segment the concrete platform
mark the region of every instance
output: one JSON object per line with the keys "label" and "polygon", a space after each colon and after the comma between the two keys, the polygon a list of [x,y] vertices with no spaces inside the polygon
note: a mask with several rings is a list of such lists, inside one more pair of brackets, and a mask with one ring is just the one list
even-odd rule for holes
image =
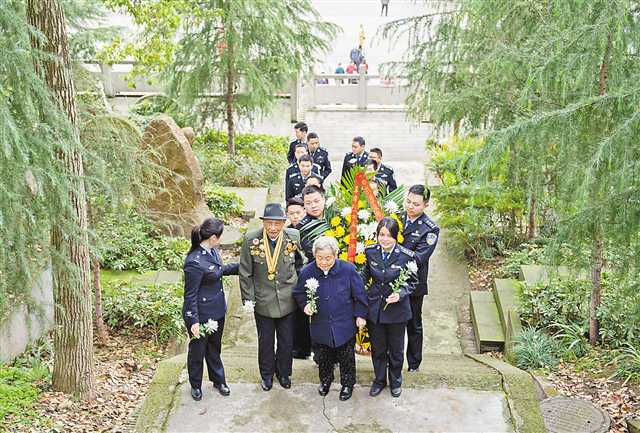
{"label": "concrete platform", "polygon": [[268,188],[253,188],[231,187],[224,186],[223,189],[228,192],[232,192],[238,195],[242,200],[243,204],[242,208],[243,216],[248,219],[253,218],[261,214],[264,209],[267,200]]}
{"label": "concrete platform", "polygon": [[505,416],[507,409],[504,393],[463,390],[410,388],[404,389],[400,398],[392,398],[387,389],[376,398],[368,397],[368,387],[356,386],[353,396],[347,403],[338,400],[339,384],[334,384],[329,395],[323,398],[318,395],[315,385],[295,385],[289,390],[283,390],[277,383],[270,392],[263,392],[257,384],[230,384],[231,396],[225,398],[216,393],[208,385],[203,391],[203,400],[195,404],[190,396],[190,387],[183,386],[178,396],[179,400],[169,420],[166,432],[326,432],[330,431],[353,432],[513,432]]}
{"label": "concrete platform", "polygon": [[471,311],[478,350],[482,352],[500,349],[504,343],[504,336],[497,308],[492,293],[488,292],[472,291],[470,295]]}

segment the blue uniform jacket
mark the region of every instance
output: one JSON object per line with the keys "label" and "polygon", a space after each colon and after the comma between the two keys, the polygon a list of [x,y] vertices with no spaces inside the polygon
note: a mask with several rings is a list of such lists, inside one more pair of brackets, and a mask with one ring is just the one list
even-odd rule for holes
{"label": "blue uniform jacket", "polygon": [[329,156],[327,150],[321,147],[319,147],[313,153],[309,153],[312,158],[315,166],[317,165],[320,176],[326,179],[332,171]]}
{"label": "blue uniform jacket", "polygon": [[217,251],[207,252],[203,247],[199,247],[187,255],[184,267],[185,283],[183,313],[184,321],[188,328],[197,323],[204,323],[210,319],[218,320],[224,317],[226,313],[226,304],[221,277],[228,275],[238,275],[238,263],[223,265]]}
{"label": "blue uniform jacket", "polygon": [[[285,176],[285,200],[300,194],[305,185],[306,178],[303,178],[297,163],[292,164],[287,168]],[[311,173],[320,175],[320,166],[313,163]]]}
{"label": "blue uniform jacket", "polygon": [[346,153],[344,158],[341,175],[341,181],[347,172],[353,167],[357,165],[364,167],[366,162],[369,158],[369,152],[365,151],[358,156],[351,152]]}
{"label": "blue uniform jacket", "polygon": [[428,276],[429,260],[436,247],[439,237],[440,228],[424,213],[412,223],[408,223],[406,212],[401,215],[403,226],[403,233],[404,241],[402,245],[406,248],[414,252],[419,266],[418,280],[418,284],[412,296],[423,296],[428,294]]}
{"label": "blue uniform jacket", "polygon": [[392,192],[397,188],[397,184],[394,177],[394,173],[393,169],[383,164],[381,164],[375,176],[375,180],[386,187],[386,192],[388,193]]}
{"label": "blue uniform jacket", "polygon": [[418,281],[416,274],[410,274],[405,284],[401,287],[400,300],[396,303],[390,304],[385,308],[387,297],[392,294],[392,282],[398,278],[402,269],[410,262],[416,260],[415,253],[397,244],[390,253],[386,263],[383,261],[382,250],[381,246],[376,244],[365,249],[366,262],[362,270],[362,278],[367,288],[368,306],[368,319],[374,323],[388,324],[405,322],[411,319],[412,315],[409,297],[414,290]]}
{"label": "blue uniform jacket", "polygon": [[310,324],[310,330],[312,342],[332,347],[340,347],[354,337],[356,330],[355,317],[367,318],[367,300],[362,281],[354,265],[342,260],[337,260],[327,275],[313,262],[303,267],[299,276],[297,284],[293,291],[293,295],[299,307],[303,310],[307,302],[306,283],[308,279],[314,278],[320,283],[316,292],[318,312],[311,317]]}

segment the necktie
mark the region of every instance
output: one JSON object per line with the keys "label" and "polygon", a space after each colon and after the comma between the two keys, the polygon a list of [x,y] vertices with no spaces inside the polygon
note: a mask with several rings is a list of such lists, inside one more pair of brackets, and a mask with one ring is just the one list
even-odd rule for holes
{"label": "necktie", "polygon": [[388,259],[389,253],[387,252],[383,252],[383,261],[386,263]]}

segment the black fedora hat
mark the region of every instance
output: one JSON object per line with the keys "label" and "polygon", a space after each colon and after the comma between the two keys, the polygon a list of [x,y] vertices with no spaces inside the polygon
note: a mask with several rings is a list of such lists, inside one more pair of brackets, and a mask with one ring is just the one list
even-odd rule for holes
{"label": "black fedora hat", "polygon": [[287,218],[284,209],[280,203],[270,203],[265,206],[263,216],[258,217],[263,220],[286,220]]}

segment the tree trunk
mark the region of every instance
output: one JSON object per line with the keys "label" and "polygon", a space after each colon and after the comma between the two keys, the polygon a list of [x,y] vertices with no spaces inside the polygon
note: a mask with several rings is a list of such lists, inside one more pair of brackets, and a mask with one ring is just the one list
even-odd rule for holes
{"label": "tree trunk", "polygon": [[461,119],[457,118],[453,123],[453,135],[456,137],[460,136],[459,135],[461,123]]}
{"label": "tree trunk", "polygon": [[589,340],[591,345],[596,345],[599,335],[599,322],[597,318],[597,314],[601,299],[601,280],[603,264],[603,236],[602,227],[599,222],[593,237],[591,269],[592,277],[592,287],[589,312]]}
{"label": "tree trunk", "polygon": [[226,118],[228,133],[228,152],[231,154],[235,154],[235,127],[233,113],[234,115],[234,97],[235,75],[233,65],[233,44],[229,43],[227,48],[228,64],[227,70],[226,103]]}
{"label": "tree trunk", "polygon": [[108,331],[103,319],[102,300],[100,277],[100,271],[101,267],[99,259],[94,255],[92,255],[93,284],[95,295],[95,325],[99,342],[103,345],[106,345],[108,338]]}
{"label": "tree trunk", "polygon": [[[73,211],[59,216],[67,225],[53,221],[51,233],[52,246],[55,251],[53,263],[55,310],[53,389],[67,393],[84,400],[92,399],[95,394],[95,385],[93,359],[93,338],[89,257],[87,231],[87,201],[85,188],[82,155],[77,149],[67,152],[58,151],[58,155],[74,186],[71,193]],[[31,43],[34,48],[51,54],[53,58],[35,64],[36,70],[41,74],[67,116],[78,141],[76,103],[71,73],[68,42],[63,9],[57,0],[27,0],[27,22],[43,34],[46,40],[42,41],[32,36]],[[65,226],[75,226],[77,235],[70,236],[61,229]]]}
{"label": "tree trunk", "polygon": [[527,231],[527,238],[530,240],[535,237],[536,225],[535,221],[536,219],[536,197],[535,192],[532,192],[530,199],[529,206],[528,224]]}
{"label": "tree trunk", "polygon": [[[597,314],[601,301],[601,283],[603,263],[604,247],[604,240],[603,227],[601,222],[596,222],[593,239],[591,265],[592,283],[592,287],[589,312],[589,340],[591,345],[596,345],[599,337],[599,322],[597,318]],[[608,72],[609,59],[612,47],[612,38],[610,33],[608,39],[599,73],[599,95],[603,97],[606,93],[606,83]],[[598,192],[596,187],[595,193],[597,197]]]}

